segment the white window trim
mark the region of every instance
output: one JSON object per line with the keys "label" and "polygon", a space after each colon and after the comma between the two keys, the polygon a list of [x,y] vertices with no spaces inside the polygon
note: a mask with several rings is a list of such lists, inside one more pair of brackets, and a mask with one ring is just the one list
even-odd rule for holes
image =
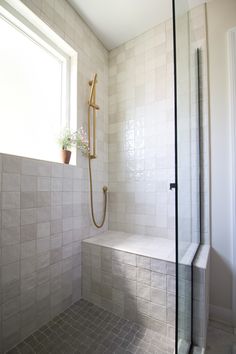
{"label": "white window trim", "polygon": [[62,85],[62,94],[65,98],[61,100],[65,103],[62,109],[61,123],[62,127],[66,126],[73,130],[77,130],[77,74],[78,56],[76,51],[70,46],[26,6],[19,0],[0,0],[0,16],[2,17],[15,27],[26,35],[38,45],[39,45],[49,52],[55,57],[62,62],[62,73],[66,78],[65,85]]}

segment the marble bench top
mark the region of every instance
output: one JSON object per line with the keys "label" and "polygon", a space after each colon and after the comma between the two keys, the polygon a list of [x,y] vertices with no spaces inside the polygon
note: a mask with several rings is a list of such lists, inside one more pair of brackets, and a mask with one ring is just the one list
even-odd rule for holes
{"label": "marble bench top", "polygon": [[[110,248],[143,256],[171,262],[175,262],[175,240],[165,239],[165,238],[134,234],[116,231],[107,231],[86,239],[83,242]],[[190,265],[198,247],[199,244],[183,242],[179,242],[179,254],[182,256],[179,262],[184,265]],[[209,246],[200,246],[198,254],[193,264],[197,267],[204,268],[209,251]]]}
{"label": "marble bench top", "polygon": [[83,242],[98,245],[115,249],[148,257],[155,258],[162,260],[173,262],[175,261],[175,241],[158,237],[147,236],[145,235],[131,234],[123,232],[112,231],[108,231],[84,240]]}

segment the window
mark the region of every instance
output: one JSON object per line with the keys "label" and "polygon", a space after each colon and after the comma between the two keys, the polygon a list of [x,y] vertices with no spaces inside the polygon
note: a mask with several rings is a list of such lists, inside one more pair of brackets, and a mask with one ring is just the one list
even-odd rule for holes
{"label": "window", "polygon": [[13,18],[6,18],[5,14],[0,14],[0,31],[1,35],[0,48],[0,152],[52,161],[60,161],[59,156],[59,152],[60,148],[57,143],[58,137],[62,128],[71,125],[70,118],[70,57],[55,45],[46,40],[16,19],[16,24]]}

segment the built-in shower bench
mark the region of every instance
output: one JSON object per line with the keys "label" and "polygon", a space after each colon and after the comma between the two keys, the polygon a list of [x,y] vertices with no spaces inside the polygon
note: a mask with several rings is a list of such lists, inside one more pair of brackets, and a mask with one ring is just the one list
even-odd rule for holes
{"label": "built-in shower bench", "polygon": [[[175,240],[171,240],[162,238],[113,231],[109,231],[87,239],[82,242],[82,294],[83,298],[103,308],[120,316],[134,321],[146,327],[156,331],[168,339],[168,341],[164,341],[163,345],[170,347],[164,349],[172,351],[174,342],[175,324]],[[181,265],[180,294],[184,301],[186,287],[191,289],[191,267],[186,258]],[[187,249],[183,254],[188,254],[188,245],[184,243],[180,246]],[[190,324],[186,321],[180,325],[188,325]],[[185,318],[189,317],[187,313]],[[199,281],[197,284],[202,285]],[[203,301],[201,297],[199,301]]]}

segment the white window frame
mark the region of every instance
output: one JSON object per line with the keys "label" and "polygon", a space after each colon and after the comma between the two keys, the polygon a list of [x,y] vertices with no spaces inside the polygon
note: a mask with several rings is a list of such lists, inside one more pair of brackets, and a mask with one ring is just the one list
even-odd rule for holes
{"label": "white window frame", "polygon": [[77,52],[60,37],[46,24],[29,9],[19,0],[0,0],[0,17],[1,17],[34,42],[59,60],[62,64],[62,79],[61,122],[60,120],[61,129],[67,127],[73,130],[77,130],[77,58]]}

